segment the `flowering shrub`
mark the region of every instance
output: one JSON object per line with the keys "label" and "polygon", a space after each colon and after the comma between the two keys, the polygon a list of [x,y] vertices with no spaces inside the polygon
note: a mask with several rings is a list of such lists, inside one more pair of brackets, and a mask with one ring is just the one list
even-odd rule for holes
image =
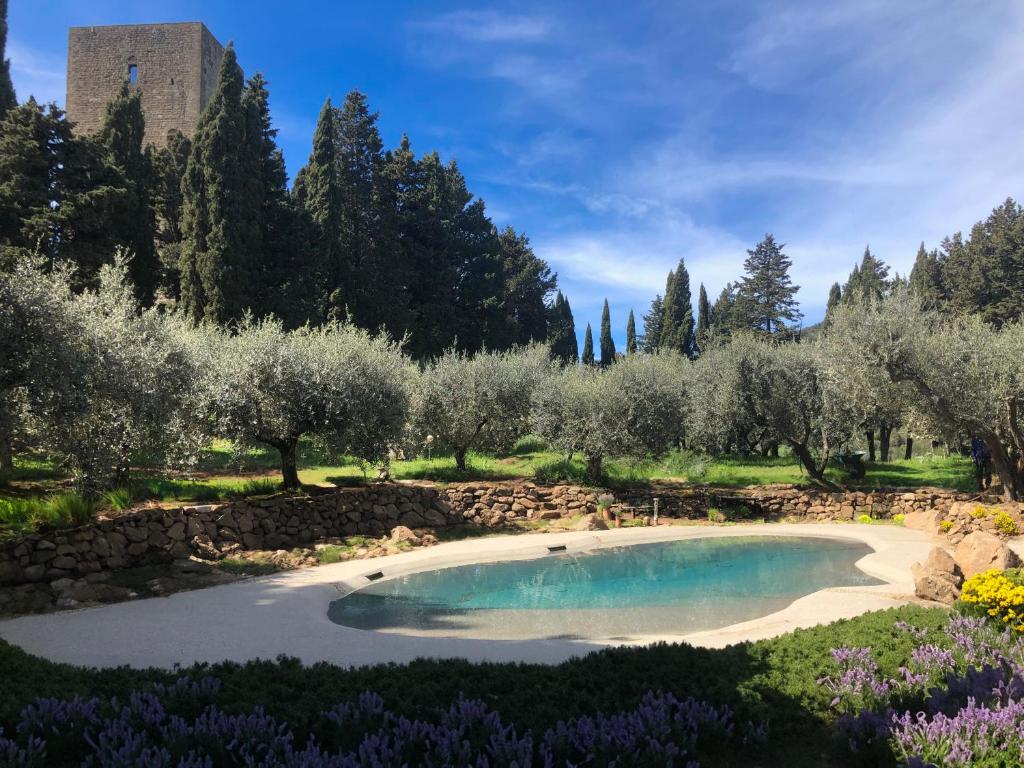
{"label": "flowering shrub", "polygon": [[945,533],[950,531],[953,526],[953,521],[946,519],[948,520],[942,520],[939,525],[939,531]]}
{"label": "flowering shrub", "polygon": [[1000,621],[1018,632],[1024,632],[1024,587],[1016,583],[1012,578],[1012,573],[992,569],[973,576],[964,583],[960,599],[963,604],[976,611]]}
{"label": "flowering shrub", "polygon": [[942,632],[935,635],[900,621],[895,628],[912,636],[916,644],[906,665],[900,668],[898,677],[882,677],[871,648],[837,648],[832,653],[838,672],[819,681],[834,694],[832,705],[843,714],[838,724],[853,751],[871,765],[896,763],[912,768],[935,766],[954,768],[1007,768],[1024,764],[1024,640],[1016,632],[997,626],[984,618],[953,614]]}
{"label": "flowering shrub", "polygon": [[[212,768],[216,766],[280,766],[340,768],[419,766],[598,766],[682,766],[696,768],[697,747],[719,744],[736,736],[732,710],[691,699],[679,700],[670,694],[649,692],[634,710],[612,715],[585,716],[560,722],[542,734],[518,731],[480,701],[460,698],[432,721],[413,720],[390,713],[379,696],[370,692],[322,713],[307,739],[298,738],[291,727],[258,709],[245,714],[229,714],[210,703],[221,686],[214,677],[195,682],[187,679],[121,698],[40,699],[23,710],[15,735],[0,734],[0,767],[27,768],[50,765],[159,766],[183,768]],[[764,738],[764,728],[745,728],[743,738]]]}
{"label": "flowering shrub", "polygon": [[1017,536],[1020,532],[1019,527],[1015,520],[1005,511],[1001,511],[996,514],[994,521],[995,527],[999,532],[1009,536]]}
{"label": "flowering shrub", "polygon": [[893,523],[899,525],[903,525],[905,522],[905,514],[896,514],[891,517]]}

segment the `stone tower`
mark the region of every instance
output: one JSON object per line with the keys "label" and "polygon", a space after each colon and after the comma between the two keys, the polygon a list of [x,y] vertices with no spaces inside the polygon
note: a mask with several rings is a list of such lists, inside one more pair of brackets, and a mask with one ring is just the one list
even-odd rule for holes
{"label": "stone tower", "polygon": [[216,87],[223,47],[201,22],[184,23],[75,27],[69,29],[66,109],[68,117],[82,133],[95,133],[102,125],[105,108],[126,80],[141,89],[146,126],[146,143],[162,147],[166,145],[169,132],[176,130],[188,136],[193,134],[202,111]]}

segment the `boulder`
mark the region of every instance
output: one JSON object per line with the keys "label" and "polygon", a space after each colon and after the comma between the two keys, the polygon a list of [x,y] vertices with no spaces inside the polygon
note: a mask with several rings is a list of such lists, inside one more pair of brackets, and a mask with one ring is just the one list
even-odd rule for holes
{"label": "boulder", "polygon": [[407,541],[414,545],[418,545],[420,542],[420,537],[415,534],[411,529],[405,526],[399,525],[394,528],[391,532],[390,537],[393,542]]}
{"label": "boulder", "polygon": [[911,568],[915,584],[915,594],[920,598],[950,605],[959,597],[963,576],[952,555],[942,548],[934,547],[923,564],[915,563]]}
{"label": "boulder", "polygon": [[597,514],[592,513],[583,516],[579,522],[574,526],[574,530],[579,531],[584,531],[607,530],[608,526],[604,520],[600,518]]}
{"label": "boulder", "polygon": [[918,530],[933,534],[938,532],[940,522],[943,518],[943,513],[936,509],[927,509],[908,512],[905,514],[904,527],[914,530]]}
{"label": "boulder", "polygon": [[978,573],[991,569],[1004,569],[1018,566],[1021,560],[996,536],[991,533],[980,531],[974,531],[963,538],[956,547],[955,554],[955,561],[966,579]]}

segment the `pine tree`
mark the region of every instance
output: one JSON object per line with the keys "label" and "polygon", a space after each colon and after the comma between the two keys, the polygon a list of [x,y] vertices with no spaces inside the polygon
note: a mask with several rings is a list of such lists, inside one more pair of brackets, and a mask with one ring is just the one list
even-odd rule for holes
{"label": "pine tree", "polygon": [[588,322],[585,332],[583,349],[581,357],[581,363],[585,365],[591,366],[595,364],[594,347],[591,327]]}
{"label": "pine tree", "polygon": [[510,225],[499,233],[497,243],[502,260],[504,308],[509,327],[509,345],[521,345],[536,341],[544,341],[548,335],[548,310],[546,302],[557,281],[546,262],[535,255],[525,234],[518,234]]}
{"label": "pine tree", "polygon": [[919,247],[909,278],[909,290],[916,296],[929,308],[940,308],[945,302],[945,292],[943,284],[942,264],[937,250],[927,252],[922,241]]}
{"label": "pine tree", "polygon": [[611,329],[609,305],[605,298],[602,313],[600,339],[600,362],[602,367],[606,367],[614,363],[616,356],[616,351],[614,341],[611,334]]}
{"label": "pine tree", "polygon": [[0,269],[19,254],[37,252],[55,261],[62,261],[75,267],[77,286],[91,285],[101,265],[112,260],[119,241],[113,228],[112,212],[124,211],[128,194],[123,177],[107,160],[102,146],[95,139],[74,137],[62,110],[51,104],[44,108],[31,99],[8,111],[0,124]]}
{"label": "pine tree", "polygon": [[7,25],[8,0],[0,0],[0,120],[10,110],[17,106],[16,94],[10,74],[10,62],[5,55],[8,24]]}
{"label": "pine tree", "polygon": [[789,273],[791,261],[783,252],[784,245],[777,244],[771,234],[767,234],[754,250],[747,250],[748,256],[744,263],[745,274],[741,280],[737,297],[737,309],[742,315],[742,321],[750,328],[770,336],[788,333],[801,316],[794,296],[800,287],[792,285]]}
{"label": "pine tree", "polygon": [[247,117],[242,105],[243,77],[233,47],[229,42],[222,58],[217,86],[201,117],[195,133],[183,183],[181,285],[181,302],[185,312],[195,319],[225,323],[240,319],[253,305],[262,271],[261,264],[258,184],[251,174],[256,164],[246,140]]}
{"label": "pine tree", "polygon": [[52,255],[53,233],[57,223],[58,212],[53,204],[63,193],[63,150],[71,140],[70,129],[59,109],[52,105],[43,108],[31,96],[27,102],[8,111],[0,123],[0,250],[0,268],[6,268],[17,254],[39,250],[46,255]]}
{"label": "pine tree", "polygon": [[702,282],[699,289],[698,308],[697,319],[694,333],[695,353],[699,355],[705,349],[710,337],[712,320],[712,311],[708,299],[705,287]]}
{"label": "pine tree", "polygon": [[664,317],[659,340],[659,348],[675,351],[689,357],[694,357],[694,324],[689,276],[682,257],[676,269],[669,273],[663,304]]}
{"label": "pine tree", "polygon": [[627,321],[626,330],[626,352],[630,355],[637,353],[638,349],[636,334],[636,329],[634,313],[632,309],[630,309]]}
{"label": "pine tree", "polygon": [[664,317],[664,305],[662,296],[659,294],[652,300],[649,311],[644,316],[644,334],[642,340],[643,351],[650,353],[657,351],[661,342],[662,328]]}
{"label": "pine tree", "polygon": [[841,302],[843,297],[842,290],[838,282],[834,282],[831,286],[827,302],[824,319],[822,324],[826,329],[831,325],[832,315]]}
{"label": "pine tree", "polygon": [[154,183],[154,172],[150,157],[143,150],[145,126],[140,90],[124,82],[116,96],[106,107],[103,124],[97,138],[106,151],[105,163],[120,176],[115,182],[126,189],[123,206],[112,212],[108,224],[113,238],[130,254],[129,273],[139,298],[145,304],[151,302],[160,277],[160,269],[154,245],[155,223],[152,190]]}

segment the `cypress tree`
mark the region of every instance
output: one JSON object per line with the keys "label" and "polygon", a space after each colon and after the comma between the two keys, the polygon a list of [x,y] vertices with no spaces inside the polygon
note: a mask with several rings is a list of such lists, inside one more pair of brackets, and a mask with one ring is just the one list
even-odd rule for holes
{"label": "cypress tree", "polygon": [[285,164],[282,152],[276,143],[277,130],[272,127],[267,83],[258,72],[247,82],[242,98],[242,106],[246,116],[247,161],[250,165],[249,182],[252,186],[250,196],[259,201],[258,216],[258,231],[259,262],[256,266],[258,282],[254,310],[257,315],[274,314],[292,328],[318,319],[319,308],[315,300],[317,279],[316,265],[308,235],[307,220],[302,210],[288,192]]}
{"label": "cypress tree", "polygon": [[243,79],[233,46],[230,42],[222,58],[217,86],[201,117],[195,134],[183,184],[181,284],[181,301],[185,312],[195,319],[226,323],[240,318],[251,308],[261,274],[260,225],[258,213],[262,208],[252,171],[255,166],[246,137],[246,115],[242,105]]}
{"label": "cypress tree", "polygon": [[565,357],[566,363],[576,364],[579,358],[579,350],[574,319],[569,300],[566,296],[563,305],[563,315],[562,323],[565,330],[566,338]]}
{"label": "cypress tree", "polygon": [[945,300],[945,292],[943,284],[942,266],[937,249],[928,253],[922,241],[919,247],[909,278],[909,290],[916,296],[929,308],[940,308]]}
{"label": "cypress tree", "polygon": [[748,256],[744,263],[745,274],[741,280],[737,296],[737,309],[743,316],[742,321],[750,328],[770,336],[787,333],[801,316],[794,296],[800,287],[792,285],[789,273],[791,261],[783,252],[784,245],[776,243],[772,235],[768,233],[755,249],[747,251]]}
{"label": "cypress tree", "polygon": [[548,341],[552,358],[564,365],[577,363],[578,357],[578,349],[573,318],[569,302],[559,290],[549,311],[548,334]]}
{"label": "cypress tree", "polygon": [[694,324],[689,276],[682,257],[675,271],[669,272],[663,304],[664,317],[659,342],[659,348],[673,350],[692,358],[694,354]]}
{"label": "cypress tree", "polygon": [[182,226],[181,222],[183,198],[181,188],[191,149],[191,140],[175,130],[169,137],[166,147],[154,153],[151,160],[154,175],[152,193],[152,199],[156,216],[156,251],[161,270],[160,289],[166,296],[177,300],[180,296],[180,282],[179,271],[181,254]]}
{"label": "cypress tree", "polygon": [[377,126],[378,114],[370,112],[366,96],[356,89],[347,94],[342,106],[334,115],[335,171],[340,198],[339,243],[333,263],[328,264],[328,297],[331,312],[341,317],[350,312],[359,323],[365,319],[360,315],[368,315],[371,303],[378,300],[370,268],[377,263],[374,252],[377,216],[375,201],[376,181],[383,161],[381,140]]}
{"label": "cypress tree", "polygon": [[642,345],[645,352],[652,353],[658,349],[661,341],[662,329],[664,317],[664,306],[662,297],[659,293],[652,301],[649,310],[644,316],[644,335],[642,341]]}
{"label": "cypress tree", "polygon": [[7,25],[8,0],[0,0],[0,119],[2,119],[6,112],[17,106],[16,94],[10,74],[10,62],[5,55],[8,24]]}
{"label": "cypress tree", "polygon": [[699,289],[698,308],[697,318],[694,335],[695,349],[695,354],[700,354],[705,348],[711,332],[711,309],[704,284],[702,282]]}
{"label": "cypress tree", "polygon": [[636,330],[634,313],[632,309],[630,309],[627,321],[626,330],[626,350],[627,354],[635,354],[638,349],[636,335]]}
{"label": "cypress tree", "polygon": [[610,314],[608,301],[605,298],[602,312],[600,340],[600,361],[602,366],[606,367],[614,363],[616,355],[615,345],[611,333]]}
{"label": "cypress tree", "polygon": [[293,197],[306,214],[311,224],[313,236],[311,245],[315,262],[311,267],[316,285],[310,298],[322,316],[326,316],[328,296],[335,287],[333,277],[340,259],[341,194],[336,172],[334,111],[329,97],[323,105],[314,132],[311,153],[307,163],[298,173],[293,188]]}
{"label": "cypress tree", "polygon": [[584,343],[581,359],[581,362],[585,365],[589,365],[591,366],[595,364],[594,349],[591,326],[588,322],[585,332]]}
{"label": "cypress tree", "polygon": [[717,337],[727,337],[735,330],[741,327],[737,322],[736,311],[738,288],[736,283],[730,282],[725,285],[711,308],[710,315],[710,323],[711,333]]}
{"label": "cypress tree", "polygon": [[823,326],[827,329],[831,324],[832,314],[839,305],[843,297],[842,290],[838,282],[834,282],[831,286],[827,302]]}
{"label": "cypress tree", "polygon": [[841,292],[842,301],[846,303],[865,303],[881,300],[890,290],[893,282],[888,278],[889,267],[871,253],[870,249],[866,247],[861,263],[855,266]]}
{"label": "cypress tree", "polygon": [[110,230],[116,241],[130,253],[129,273],[139,298],[145,305],[151,301],[160,277],[159,265],[154,245],[155,225],[152,189],[154,182],[154,172],[150,158],[143,150],[145,125],[140,90],[124,82],[115,98],[108,103],[98,139],[106,151],[106,163],[121,176],[116,182],[126,188],[123,205],[111,213]]}

